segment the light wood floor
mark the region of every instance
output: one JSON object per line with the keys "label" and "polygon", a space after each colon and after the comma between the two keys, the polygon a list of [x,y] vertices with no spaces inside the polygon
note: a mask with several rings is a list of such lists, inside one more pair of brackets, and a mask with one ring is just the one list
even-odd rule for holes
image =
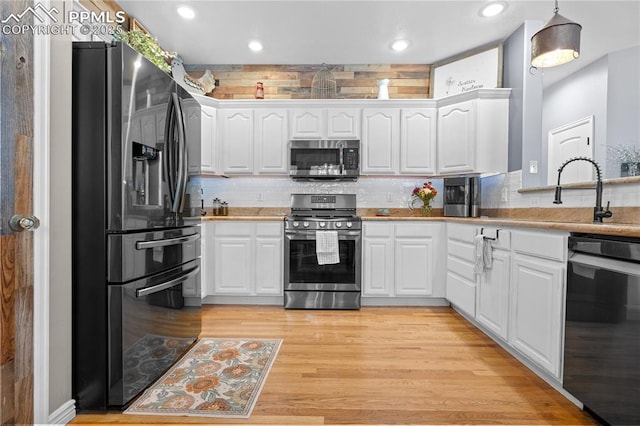
{"label": "light wood floor", "polygon": [[366,307],[359,311],[329,311],[287,310],[274,306],[207,306],[203,310],[203,337],[235,337],[282,338],[283,344],[249,420],[224,421],[208,418],[143,416],[123,415],[118,413],[78,415],[72,423],[156,423],[337,424],[429,424],[588,425],[597,424],[587,415],[449,308],[408,308]]}

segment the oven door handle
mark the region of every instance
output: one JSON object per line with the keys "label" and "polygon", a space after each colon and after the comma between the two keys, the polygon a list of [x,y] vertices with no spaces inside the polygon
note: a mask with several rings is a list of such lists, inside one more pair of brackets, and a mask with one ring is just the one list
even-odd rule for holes
{"label": "oven door handle", "polygon": [[[298,231],[288,232],[290,231],[285,231],[285,236],[289,239],[294,240],[292,239],[309,240],[315,240],[316,236],[315,231],[302,232]],[[361,236],[361,231],[350,231],[346,232],[338,232],[338,239],[341,240],[352,239],[357,238]]]}
{"label": "oven door handle", "polygon": [[144,241],[140,241],[136,242],[135,246],[137,250],[141,250],[179,244],[184,243],[195,241],[200,238],[200,234],[193,234],[191,235],[160,240]]}
{"label": "oven door handle", "polygon": [[138,298],[162,291],[169,288],[181,283],[185,281],[200,271],[200,266],[196,266],[186,274],[172,280],[149,287],[144,288],[136,290],[136,297]]}
{"label": "oven door handle", "polygon": [[597,256],[593,256],[580,253],[573,253],[568,262],[575,263],[589,267],[593,267],[640,277],[640,269],[636,263],[629,262]]}

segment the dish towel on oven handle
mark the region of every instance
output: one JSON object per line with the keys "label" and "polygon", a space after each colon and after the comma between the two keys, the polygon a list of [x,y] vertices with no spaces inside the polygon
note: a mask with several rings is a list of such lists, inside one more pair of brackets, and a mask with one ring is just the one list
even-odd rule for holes
{"label": "dish towel on oven handle", "polygon": [[317,260],[319,265],[332,264],[336,264],[340,262],[339,255],[339,248],[338,231],[316,231],[316,250]]}
{"label": "dish towel on oven handle", "polygon": [[475,255],[474,272],[477,274],[482,274],[486,269],[490,269],[492,266],[492,247],[491,240],[485,238],[483,234],[479,234],[475,236]]}

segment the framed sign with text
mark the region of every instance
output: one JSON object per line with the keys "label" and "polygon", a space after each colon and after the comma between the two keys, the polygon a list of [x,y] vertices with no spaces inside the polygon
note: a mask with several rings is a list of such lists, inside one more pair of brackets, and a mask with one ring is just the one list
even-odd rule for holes
{"label": "framed sign with text", "polygon": [[430,98],[440,98],[469,91],[479,88],[497,88],[502,87],[502,44],[494,44],[466,52],[433,64],[431,68],[430,83]]}

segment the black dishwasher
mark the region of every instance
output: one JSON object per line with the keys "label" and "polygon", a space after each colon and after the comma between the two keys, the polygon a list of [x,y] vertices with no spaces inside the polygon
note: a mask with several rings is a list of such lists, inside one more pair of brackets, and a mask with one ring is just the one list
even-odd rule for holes
{"label": "black dishwasher", "polygon": [[640,425],[640,239],[574,233],[569,238],[569,252],[565,320],[565,331],[563,387],[584,404],[586,410],[594,414],[607,424],[618,425]]}

